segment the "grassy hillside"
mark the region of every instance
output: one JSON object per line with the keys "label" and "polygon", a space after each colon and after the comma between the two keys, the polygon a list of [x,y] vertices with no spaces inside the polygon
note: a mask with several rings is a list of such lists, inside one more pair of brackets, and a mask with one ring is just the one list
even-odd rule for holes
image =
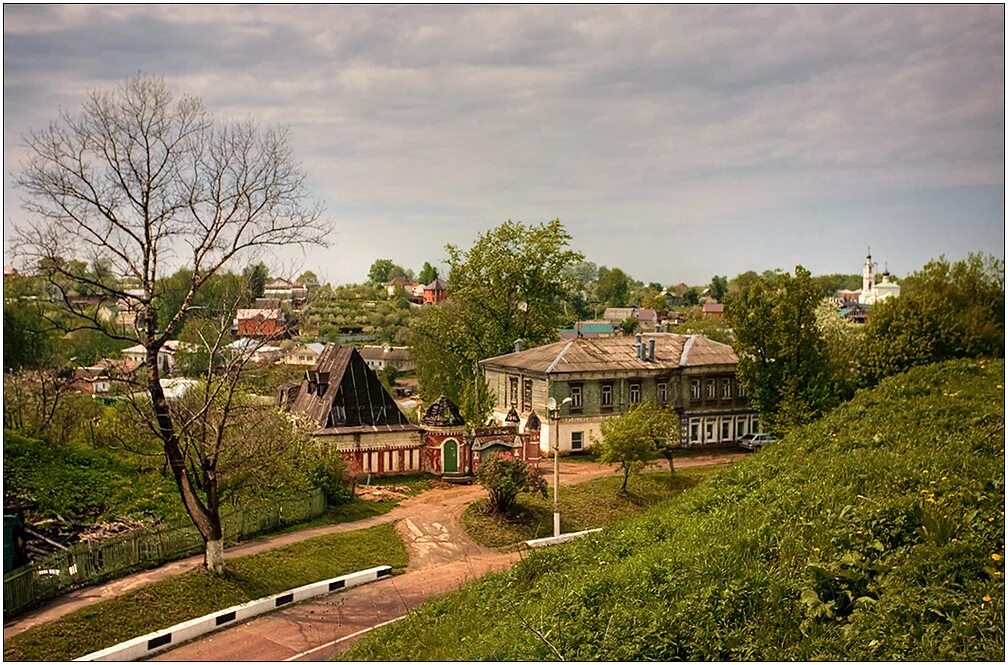
{"label": "grassy hillside", "polygon": [[573,545],[533,553],[507,573],[491,576],[425,606],[405,620],[371,633],[345,655],[352,659],[503,660],[573,659],[578,660],[1002,660],[1004,656],[1004,362],[955,361],[913,370],[862,393],[824,419],[800,430],[664,505]]}

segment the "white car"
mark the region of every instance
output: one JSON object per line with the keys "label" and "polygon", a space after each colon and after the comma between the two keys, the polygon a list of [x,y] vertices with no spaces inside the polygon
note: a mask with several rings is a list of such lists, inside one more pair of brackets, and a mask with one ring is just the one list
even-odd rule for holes
{"label": "white car", "polygon": [[774,441],[775,439],[772,435],[764,433],[751,433],[743,436],[738,444],[741,449],[752,451],[759,450],[764,444]]}

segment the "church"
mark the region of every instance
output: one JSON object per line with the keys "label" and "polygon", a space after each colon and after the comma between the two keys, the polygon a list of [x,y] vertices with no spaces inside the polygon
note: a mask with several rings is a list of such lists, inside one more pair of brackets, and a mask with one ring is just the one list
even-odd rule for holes
{"label": "church", "polygon": [[863,270],[862,288],[858,295],[858,303],[862,305],[874,305],[892,297],[898,297],[900,293],[900,285],[890,280],[890,275],[887,267],[881,275],[881,281],[876,281],[875,272],[878,264],[873,263],[869,247]]}

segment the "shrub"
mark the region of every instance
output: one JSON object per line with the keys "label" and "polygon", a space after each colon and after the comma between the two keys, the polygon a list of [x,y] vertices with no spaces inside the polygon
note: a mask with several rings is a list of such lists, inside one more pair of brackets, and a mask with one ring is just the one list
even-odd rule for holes
{"label": "shrub", "polygon": [[487,490],[489,495],[488,508],[491,513],[506,513],[513,509],[518,493],[538,494],[545,498],[547,491],[547,484],[540,474],[524,461],[509,454],[494,454],[481,462],[477,472],[477,478],[482,486]]}
{"label": "shrub", "polygon": [[312,484],[324,492],[329,506],[339,506],[350,502],[355,497],[352,485],[353,481],[348,471],[347,463],[340,456],[332,456],[318,463],[313,470],[311,476]]}

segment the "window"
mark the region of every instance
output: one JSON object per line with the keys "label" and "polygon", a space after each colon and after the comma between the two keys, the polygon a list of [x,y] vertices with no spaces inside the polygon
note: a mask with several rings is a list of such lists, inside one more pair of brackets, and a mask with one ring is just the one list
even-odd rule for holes
{"label": "window", "polygon": [[657,399],[659,403],[663,403],[667,402],[667,383],[661,382],[657,384],[656,389],[657,395]]}
{"label": "window", "polygon": [[526,411],[532,408],[532,379],[524,379],[523,383],[522,404],[522,410]]}
{"label": "window", "polygon": [[714,442],[716,433],[715,427],[716,423],[716,419],[712,418],[709,418],[704,420],[705,437],[704,441],[707,443]]}
{"label": "window", "polygon": [[691,419],[689,425],[689,440],[691,444],[700,443],[700,419]]}
{"label": "window", "polygon": [[740,438],[749,432],[746,426],[747,420],[747,416],[737,416],[736,421],[735,428],[736,438]]}
{"label": "window", "polygon": [[701,387],[699,379],[691,380],[691,400],[699,400],[701,396]]}
{"label": "window", "polygon": [[583,432],[577,431],[579,432],[571,432],[571,450],[583,450]]}
{"label": "window", "polygon": [[706,395],[707,399],[716,399],[716,381],[713,379],[708,379],[706,383],[707,390],[706,391]]}
{"label": "window", "polygon": [[740,382],[736,382],[736,392],[738,397],[746,397],[746,391],[744,387]]}
{"label": "window", "polygon": [[631,383],[629,389],[629,398],[631,403],[639,403],[641,400],[641,387],[640,383]]}
{"label": "window", "polygon": [[509,377],[510,389],[510,403],[512,407],[517,406],[518,396],[518,377]]}
{"label": "window", "polygon": [[601,387],[601,407],[612,407],[613,402],[612,395],[612,384],[603,384]]}
{"label": "window", "polygon": [[582,406],[582,385],[571,385],[570,390],[570,396],[572,400],[570,406],[571,410],[580,410]]}
{"label": "window", "polygon": [[733,423],[733,419],[730,417],[726,417],[721,420],[721,441],[729,441],[733,439],[732,435]]}
{"label": "window", "polygon": [[761,426],[758,418],[754,417],[752,420],[752,424],[750,432],[757,433],[761,432]]}
{"label": "window", "polygon": [[731,399],[731,382],[730,378],[723,378],[721,381],[721,399]]}

